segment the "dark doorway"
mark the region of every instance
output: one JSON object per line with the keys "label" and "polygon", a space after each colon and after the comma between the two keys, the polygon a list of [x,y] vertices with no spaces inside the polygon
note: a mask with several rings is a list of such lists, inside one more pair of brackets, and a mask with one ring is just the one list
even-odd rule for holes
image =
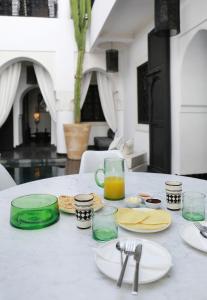
{"label": "dark doorway", "polygon": [[148,85],[149,105],[149,109],[150,147],[150,163],[149,170],[153,172],[171,173],[171,130],[170,95],[170,44],[169,37],[161,36],[157,36],[153,29],[148,36]]}
{"label": "dark doorway", "polygon": [[84,122],[105,122],[105,119],[101,104],[98,87],[97,82],[96,72],[93,72],[92,75],[91,80],[83,106],[81,110],[81,121]]}
{"label": "dark doorway", "polygon": [[51,120],[49,112],[46,109],[46,105],[43,98],[39,88],[37,87],[27,92],[23,99],[23,108],[22,123],[22,127],[23,145],[27,145],[33,142],[37,145],[49,145],[51,141]]}
{"label": "dark doorway", "polygon": [[6,121],[2,126],[0,129],[0,151],[5,151],[14,149],[13,148],[13,108],[12,108],[8,117]]}

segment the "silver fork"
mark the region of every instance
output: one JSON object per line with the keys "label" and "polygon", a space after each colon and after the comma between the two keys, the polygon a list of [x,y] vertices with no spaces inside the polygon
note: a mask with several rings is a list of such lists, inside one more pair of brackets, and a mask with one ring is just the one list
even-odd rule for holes
{"label": "silver fork", "polygon": [[136,245],[137,244],[133,241],[126,241],[125,245],[125,249],[124,251],[126,255],[123,266],[122,267],[121,272],[119,278],[117,282],[117,286],[120,287],[121,287],[123,279],[127,264],[129,256],[134,254],[135,249]]}
{"label": "silver fork", "polygon": [[198,222],[194,222],[193,224],[199,231],[201,235],[205,238],[207,238],[207,227],[205,226],[204,226]]}
{"label": "silver fork", "polygon": [[116,248],[119,252],[120,251],[121,265],[122,267],[123,265],[123,253],[125,249],[125,243],[122,241],[118,241],[116,244]]}

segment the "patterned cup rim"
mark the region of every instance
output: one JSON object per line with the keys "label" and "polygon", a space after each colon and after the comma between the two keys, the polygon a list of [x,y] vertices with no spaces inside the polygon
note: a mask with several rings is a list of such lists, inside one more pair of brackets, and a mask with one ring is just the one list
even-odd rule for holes
{"label": "patterned cup rim", "polygon": [[166,181],[165,184],[171,186],[182,186],[182,182],[176,181]]}
{"label": "patterned cup rim", "polygon": [[74,196],[74,200],[81,203],[81,202],[83,203],[92,201],[94,197],[93,194],[79,194]]}

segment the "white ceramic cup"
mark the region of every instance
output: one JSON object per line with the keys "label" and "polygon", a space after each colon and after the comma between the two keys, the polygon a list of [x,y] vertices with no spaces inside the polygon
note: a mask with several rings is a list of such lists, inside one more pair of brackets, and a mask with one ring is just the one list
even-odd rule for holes
{"label": "white ceramic cup", "polygon": [[176,181],[167,181],[166,183],[165,181],[166,198],[167,208],[171,210],[180,210],[181,208],[182,190],[182,182]]}
{"label": "white ceramic cup", "polygon": [[75,203],[75,207],[77,223],[77,227],[81,229],[86,229],[91,227],[91,223],[93,211],[93,198],[94,198],[93,194],[79,194],[75,196],[74,197]]}

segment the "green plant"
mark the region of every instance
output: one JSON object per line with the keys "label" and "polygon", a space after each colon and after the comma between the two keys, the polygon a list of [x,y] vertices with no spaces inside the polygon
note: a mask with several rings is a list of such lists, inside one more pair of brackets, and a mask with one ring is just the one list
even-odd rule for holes
{"label": "green plant", "polygon": [[70,0],[71,14],[73,21],[74,25],[75,37],[76,42],[78,51],[76,71],[75,77],[74,90],[74,115],[75,123],[80,123],[80,115],[81,117],[80,107],[81,89],[82,77],[84,57],[85,53],[86,37],[87,30],[90,24],[91,18],[91,0]]}

